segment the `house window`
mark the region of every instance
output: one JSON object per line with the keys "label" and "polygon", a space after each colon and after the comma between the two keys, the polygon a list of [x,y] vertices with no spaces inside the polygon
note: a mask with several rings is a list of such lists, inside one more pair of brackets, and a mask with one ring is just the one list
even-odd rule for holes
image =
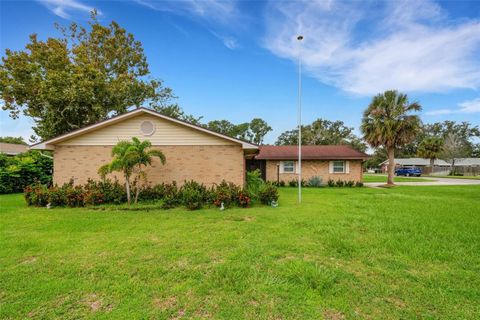
{"label": "house window", "polygon": [[283,173],[293,173],[295,172],[294,161],[283,161],[282,163]]}
{"label": "house window", "polygon": [[345,173],[345,161],[333,161],[333,173]]}

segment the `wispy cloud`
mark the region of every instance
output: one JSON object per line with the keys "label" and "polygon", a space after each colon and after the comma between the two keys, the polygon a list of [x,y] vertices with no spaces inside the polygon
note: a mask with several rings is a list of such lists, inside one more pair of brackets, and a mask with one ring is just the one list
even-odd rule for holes
{"label": "wispy cloud", "polygon": [[466,101],[459,103],[457,108],[445,109],[439,109],[426,112],[426,115],[435,115],[456,114],[463,114],[480,113],[480,98],[477,98],[472,100]]}
{"label": "wispy cloud", "polygon": [[[82,2],[74,0],[37,0],[55,14],[60,17],[67,19],[71,19],[71,12],[79,11],[89,13],[96,8],[83,4]],[[97,12],[98,14],[102,14],[98,9]]]}
{"label": "wispy cloud", "polygon": [[239,47],[237,39],[230,35],[223,35],[226,32],[212,31],[213,28],[218,29],[217,26],[221,26],[222,28],[231,26],[241,19],[242,15],[240,11],[238,10],[237,1],[213,0],[180,0],[174,1],[134,0],[139,4],[154,10],[167,12],[188,17],[201,22],[206,25],[206,28],[228,48],[233,50]]}
{"label": "wispy cloud", "polygon": [[330,0],[331,1],[271,2],[268,7],[266,24],[267,32],[264,42],[265,47],[278,56],[296,61],[299,51],[299,45],[296,39],[296,34],[303,34],[305,38],[302,45],[302,55],[307,71],[321,81],[355,94],[370,95],[389,89],[396,89],[404,91],[437,92],[459,88],[480,88],[480,20],[450,21],[440,6],[432,1],[394,1],[382,3],[374,2],[350,2]]}

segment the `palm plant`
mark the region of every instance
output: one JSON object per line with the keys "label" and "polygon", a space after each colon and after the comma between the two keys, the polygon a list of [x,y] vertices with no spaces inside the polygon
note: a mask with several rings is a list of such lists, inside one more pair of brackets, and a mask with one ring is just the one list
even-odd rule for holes
{"label": "palm plant", "polygon": [[433,172],[434,162],[439,157],[443,150],[444,142],[441,138],[432,136],[428,137],[421,141],[418,147],[417,154],[420,157],[430,160],[430,167]]}
{"label": "palm plant", "polygon": [[128,204],[131,204],[131,190],[132,182],[135,182],[136,188],[135,203],[137,203],[140,189],[138,184],[140,179],[146,177],[146,173],[142,169],[152,164],[153,158],[159,158],[162,164],[165,164],[166,160],[164,154],[158,150],[151,149],[151,142],[147,140],[141,141],[137,138],[133,136],[132,141],[119,141],[112,149],[112,154],[113,160],[108,164],[106,164],[99,168],[98,172],[103,178],[107,174],[115,171],[122,172],[124,177]]}
{"label": "palm plant", "polygon": [[418,116],[410,113],[421,110],[421,106],[417,102],[410,103],[406,94],[399,93],[395,90],[390,90],[375,96],[370,104],[364,112],[362,121],[361,128],[365,141],[373,148],[384,147],[387,151],[389,163],[388,166],[388,174],[387,185],[394,185],[393,179],[395,167],[395,149],[408,143],[413,141],[420,129],[420,120]]}

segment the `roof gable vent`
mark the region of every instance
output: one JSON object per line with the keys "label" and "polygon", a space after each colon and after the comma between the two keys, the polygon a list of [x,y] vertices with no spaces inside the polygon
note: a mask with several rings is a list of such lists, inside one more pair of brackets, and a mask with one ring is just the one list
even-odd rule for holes
{"label": "roof gable vent", "polygon": [[144,136],[151,136],[155,131],[155,125],[150,121],[143,121],[140,126],[141,131]]}

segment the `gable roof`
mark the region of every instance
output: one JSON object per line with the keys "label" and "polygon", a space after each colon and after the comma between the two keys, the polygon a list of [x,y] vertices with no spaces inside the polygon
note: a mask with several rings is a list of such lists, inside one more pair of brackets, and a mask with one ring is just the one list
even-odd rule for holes
{"label": "gable roof", "polygon": [[[345,145],[307,145],[302,147],[302,159],[306,160],[364,160],[369,158],[370,156]],[[298,159],[298,146],[294,145],[289,145],[287,146],[261,146],[259,154],[254,158],[261,160],[294,160]]]}
{"label": "gable roof", "polygon": [[242,145],[243,149],[258,149],[258,146],[252,143],[235,138],[213,131],[209,129],[167,116],[155,111],[142,107],[97,123],[56,137],[30,146],[31,149],[47,149],[56,144],[73,138],[111,125],[143,114],[147,114],[196,130],[228,140]]}

